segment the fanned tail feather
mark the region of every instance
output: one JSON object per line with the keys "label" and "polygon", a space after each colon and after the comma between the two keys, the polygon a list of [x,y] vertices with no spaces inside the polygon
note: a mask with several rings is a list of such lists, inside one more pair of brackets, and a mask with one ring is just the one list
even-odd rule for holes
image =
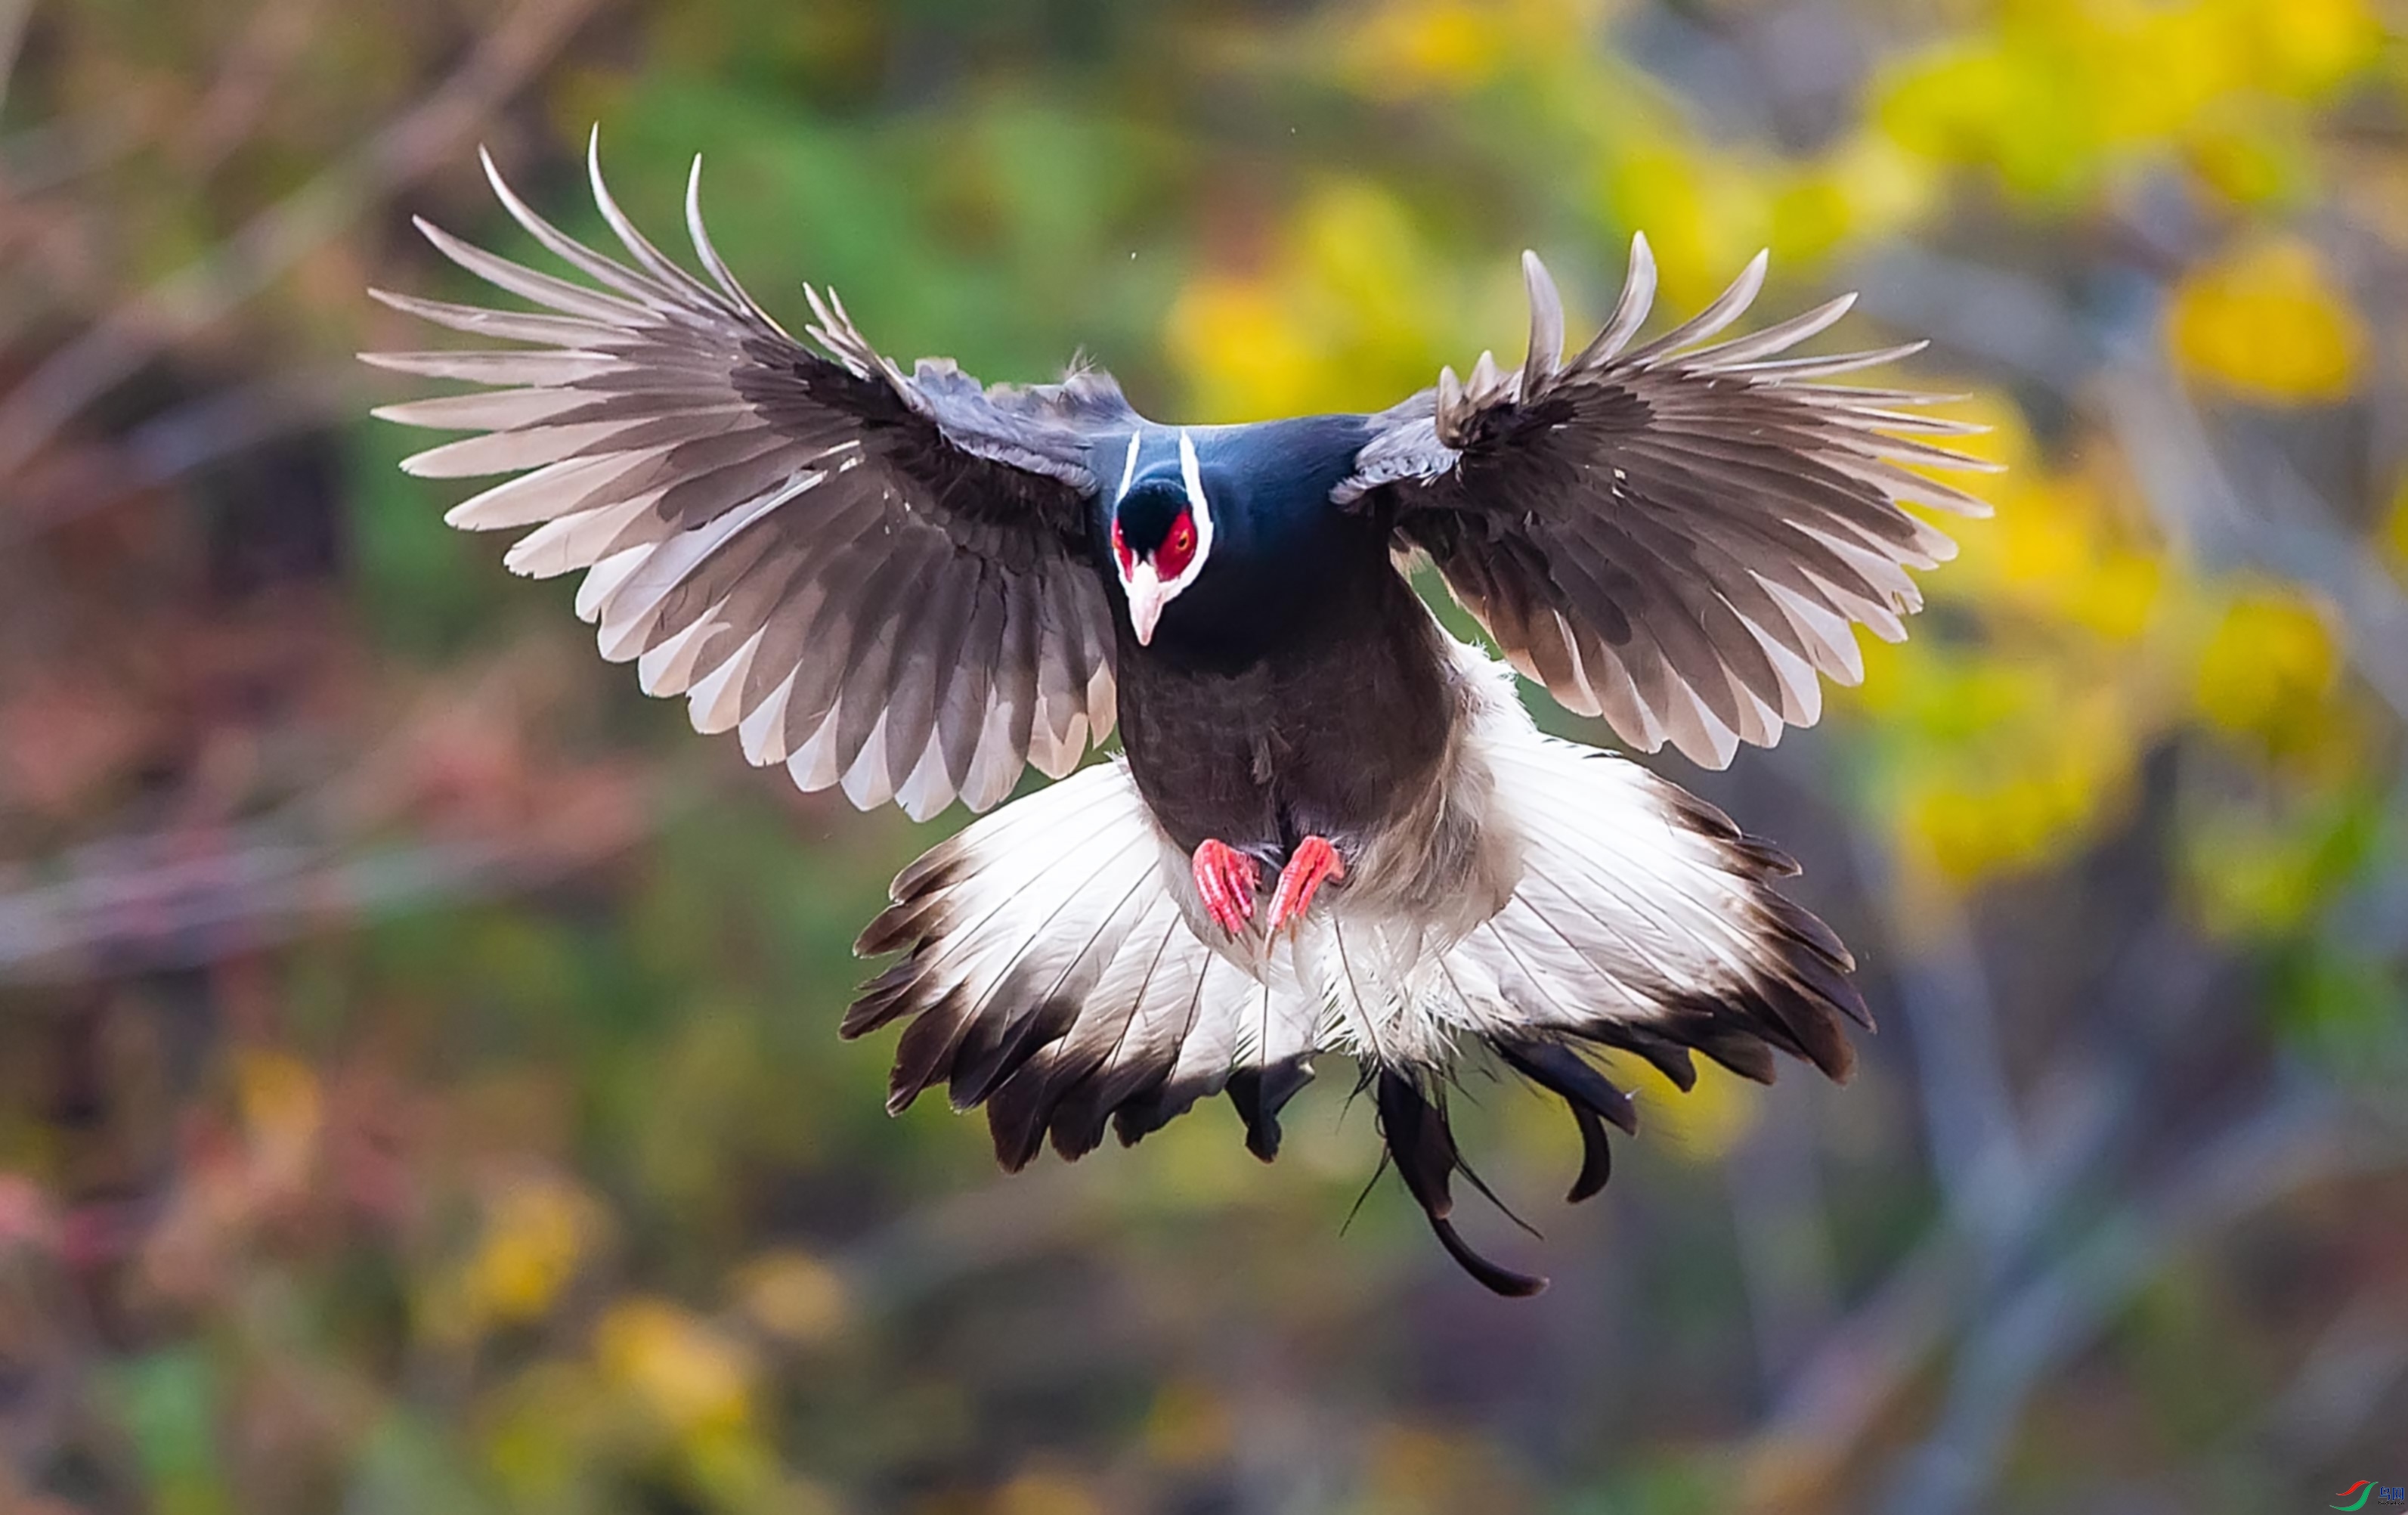
{"label": "fanned tail feather", "polygon": [[1387,1156],[1450,1256],[1486,1287],[1505,1295],[1535,1292],[1545,1281],[1482,1258],[1452,1219],[1455,1176],[1484,1190],[1456,1145],[1445,1101],[1446,1077],[1469,1044],[1485,1045],[1505,1067],[1568,1106],[1583,1152],[1570,1200],[1594,1196],[1611,1176],[1608,1128],[1636,1133],[1636,1103],[1592,1059],[1592,1048],[1639,1056],[1685,1089],[1698,1052],[1750,1079],[1770,1080],[1781,1051],[1843,1080],[1853,1065],[1843,1023],[1867,1021],[1845,949],[1820,921],[1775,891],[1796,866],[1701,801],[1627,759],[1542,735],[1513,698],[1510,673],[1467,647],[1455,655],[1472,701],[1465,760],[1484,766],[1482,842],[1512,858],[1512,894],[1488,916],[1446,923],[1390,897],[1369,873],[1331,891],[1278,938],[1225,938],[1207,923],[1182,851],[1156,825],[1122,762],[1096,765],[975,823],[906,869],[857,949],[903,956],[867,987],[842,1026],[848,1037],[903,1020],[889,1103],[897,1110],[940,1081],[958,1110],[984,1105],[1001,1165],[1025,1167],[1047,1143],[1073,1161],[1099,1146],[1108,1129],[1131,1145],[1211,1095],[1226,1092],[1243,1121],[1248,1148],[1268,1162],[1281,1147],[1280,1115],[1329,1050],[1361,1064]]}
{"label": "fanned tail feather", "polygon": [[957,1109],[985,1105],[998,1160],[1009,1170],[1026,1165],[1047,1140],[1068,1160],[1095,1149],[1108,1127],[1131,1145],[1210,1095],[1227,1089],[1247,1126],[1249,1146],[1267,1160],[1278,1150],[1277,1111],[1310,1076],[1316,1008],[1285,972],[1246,965],[1207,945],[1189,925],[1180,855],[1151,820],[1122,763],[1096,765],[1000,811],[931,850],[896,880],[893,904],[866,929],[856,949],[866,955],[902,950],[904,957],[866,987],[841,1028],[849,1038],[904,1018],[889,1104],[897,1111],[941,1079]]}

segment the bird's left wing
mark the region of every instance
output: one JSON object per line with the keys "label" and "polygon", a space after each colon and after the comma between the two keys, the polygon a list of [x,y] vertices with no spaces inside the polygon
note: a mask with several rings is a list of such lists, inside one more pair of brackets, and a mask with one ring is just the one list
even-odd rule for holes
{"label": "bird's left wing", "polygon": [[698,730],[738,729],[752,762],[781,762],[806,790],[838,785],[864,809],[893,799],[922,818],[959,797],[979,810],[1008,797],[1026,762],[1057,778],[1114,722],[1111,608],[1085,548],[1089,438],[1138,424],[1108,375],[1082,373],[1054,386],[984,389],[948,362],[923,360],[909,376],[865,340],[835,296],[806,290],[818,321],[794,339],[745,293],[710,244],[689,180],[686,217],[708,281],[689,274],[641,237],[609,196],[590,152],[594,196],[632,264],[595,253],[541,219],[485,164],[496,195],[538,243],[595,282],[580,285],[492,255],[421,221],[421,229],[453,263],[545,311],[494,310],[379,292],[385,304],[447,327],[526,345],[505,351],[367,354],[379,367],[497,387],[388,407],[377,413],[406,424],[484,433],[416,454],[403,466],[421,476],[516,475],[456,506],[446,519],[467,529],[530,528],[505,559],[514,570],[542,577],[585,570],[576,604],[611,660],[636,660],[648,693],[685,695]]}
{"label": "bird's left wing", "polygon": [[1970,516],[1988,513],[1980,500],[1908,467],[1985,468],[1981,462],[1916,439],[1981,429],[1905,411],[1935,397],[1814,382],[1909,354],[1922,344],[1824,358],[1777,356],[1844,315],[1852,296],[1737,339],[1702,346],[1744,311],[1763,282],[1763,255],[1698,317],[1637,348],[1629,345],[1652,305],[1656,272],[1644,238],[1637,238],[1618,309],[1586,349],[1563,358],[1564,316],[1554,283],[1534,254],[1524,257],[1533,317],[1528,358],[1518,371],[1500,371],[1485,353],[1466,382],[1445,369],[1437,384],[1383,414],[1335,498],[1342,507],[1386,512],[1401,549],[1426,551],[1450,588],[1518,668],[1579,714],[1602,714],[1624,740],[1651,752],[1668,741],[1699,763],[1724,767],[1741,741],[1770,746],[1785,725],[1811,725],[1821,713],[1817,671],[1852,684],[1862,674],[1853,624],[1895,641],[1921,599],[1908,573],[1954,556],[1950,540],[1900,508],[1907,501]]}

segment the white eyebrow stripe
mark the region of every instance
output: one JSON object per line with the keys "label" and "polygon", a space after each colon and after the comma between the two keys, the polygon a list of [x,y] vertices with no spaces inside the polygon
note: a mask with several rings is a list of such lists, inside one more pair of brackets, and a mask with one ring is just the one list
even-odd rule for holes
{"label": "white eyebrow stripe", "polygon": [[1201,484],[1198,458],[1189,433],[1183,427],[1179,435],[1182,473],[1190,505],[1200,517],[1208,515],[1209,510]]}
{"label": "white eyebrow stripe", "polygon": [[1182,584],[1193,580],[1202,570],[1211,554],[1215,531],[1213,516],[1201,483],[1199,460],[1188,432],[1182,428],[1180,437],[1182,472],[1195,524],[1197,539],[1193,558],[1178,580]]}
{"label": "white eyebrow stripe", "polygon": [[1141,430],[1133,430],[1129,440],[1123,477],[1114,498],[1115,505],[1126,496],[1131,486],[1139,459],[1142,438]]}

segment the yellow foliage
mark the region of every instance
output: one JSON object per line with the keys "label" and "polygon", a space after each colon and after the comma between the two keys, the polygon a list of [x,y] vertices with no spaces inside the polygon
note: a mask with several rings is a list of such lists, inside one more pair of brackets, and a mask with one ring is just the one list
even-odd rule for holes
{"label": "yellow foliage", "polygon": [[2085,139],[2088,124],[2060,98],[2065,83],[2043,60],[1998,45],[1950,42],[1895,70],[1878,107],[1877,122],[1902,148],[1942,163],[1988,166],[1996,169],[2009,187],[2028,195],[2062,194],[2078,180],[2080,166],[2096,153],[2095,144]]}
{"label": "yellow foliage", "polygon": [[[1379,409],[1433,382],[1441,362],[1466,369],[1478,349],[1468,332],[1487,332],[1504,362],[1518,361],[1523,315],[1519,271],[1502,255],[1469,291],[1430,251],[1414,219],[1393,192],[1370,180],[1326,180],[1302,198],[1282,234],[1251,265],[1208,268],[1192,277],[1175,297],[1165,322],[1165,345],[1198,414],[1216,422],[1340,409]],[[1894,230],[1929,207],[1936,186],[1928,167],[1878,136],[1858,133],[1818,160],[1796,165],[1694,151],[1661,137],[1601,158],[1601,190],[1617,224],[1645,230],[1655,250],[1663,289],[1657,320],[1690,312],[1727,285],[1757,251],[1770,245],[1784,257],[1819,258],[1851,238]],[[1619,275],[1619,250],[1598,249],[1608,274]]]}
{"label": "yellow foliage", "polygon": [[756,1363],[746,1345],[711,1323],[673,1303],[654,1298],[634,1297],[615,1302],[595,1326],[595,1357],[602,1376],[644,1408],[658,1423],[682,1438],[707,1437],[744,1427],[750,1423]]}
{"label": "yellow foliage", "polygon": [[466,1268],[462,1281],[463,1303],[477,1330],[492,1323],[512,1323],[535,1320],[547,1313],[574,1276],[598,1228],[598,1213],[593,1201],[571,1183],[548,1176],[521,1176],[499,1187],[491,1197],[481,1241]]}
{"label": "yellow foliage", "polygon": [[2314,181],[2315,169],[2312,147],[2299,108],[2234,101],[2209,114],[2186,135],[2183,150],[2187,166],[2205,183],[2232,203],[2248,207],[2292,197]]}
{"label": "yellow foliage", "polygon": [[[1452,325],[1460,314],[1443,294],[1443,276],[1422,253],[1420,234],[1394,195],[1367,180],[1337,180],[1321,185],[1302,202],[1288,231],[1258,268],[1201,272],[1179,293],[1167,318],[1166,345],[1199,412],[1216,421],[1353,408],[1379,409],[1434,381]],[[1496,276],[1499,291],[1518,290],[1518,269],[1500,258]]]}
{"label": "yellow foliage", "polygon": [[2394,492],[2390,504],[2380,527],[2380,545],[2396,576],[2408,584],[2408,476],[2403,476]]}
{"label": "yellow foliage", "polygon": [[1942,184],[1928,161],[1899,148],[1891,138],[1871,130],[1860,130],[1798,172],[1794,180],[1776,193],[1771,245],[1786,257],[1815,260],[1849,241],[1892,235],[1912,225],[1936,204]]}
{"label": "yellow foliage", "polygon": [[1870,649],[1867,694],[1855,702],[1876,722],[1878,803],[1901,857],[1939,879],[1963,883],[2043,862],[2092,830],[2126,792],[2150,711],[2139,695],[2153,676],[2147,661],[2075,629],[2051,626],[2043,635],[2027,629],[1999,647],[1973,652],[1921,639]]}
{"label": "yellow foliage", "polygon": [[1620,222],[1646,233],[1656,253],[1665,299],[1685,307],[1701,303],[1719,292],[1756,252],[1770,243],[1773,218],[1772,187],[1766,178],[1727,155],[1698,152],[1667,140],[1631,150],[1609,164],[1606,195]]}
{"label": "yellow foliage", "polygon": [[842,1277],[827,1263],[799,1249],[787,1248],[767,1253],[743,1267],[735,1280],[736,1294],[747,1318],[765,1334],[797,1346],[818,1345],[834,1337],[844,1328],[851,1312],[851,1299]]}
{"label": "yellow foliage", "polygon": [[2189,667],[2192,586],[2149,532],[2112,443],[2089,438],[2071,448],[2071,468],[2052,467],[2041,453],[2021,412],[2001,394],[1984,393],[1943,412],[1992,427],[1960,446],[2007,469],[1981,488],[1998,509],[1991,520],[1941,523],[1964,546],[1961,560],[1925,581],[1929,593],[1979,627],[1979,640],[1942,640],[1922,627],[1901,645],[1865,640],[1866,683],[1840,701],[1868,723],[1868,808],[1888,827],[1902,858],[1934,884],[1961,885],[2044,863],[2077,844],[2118,810],[2144,745],[2186,707],[2162,690]]}
{"label": "yellow foliage", "polygon": [[1306,412],[1313,408],[1308,397],[1319,388],[1321,356],[1308,340],[1295,312],[1283,306],[1279,292],[1264,281],[1235,275],[1206,272],[1181,291],[1169,310],[1166,340],[1171,358],[1188,377],[1190,392],[1202,414],[1216,418]]}
{"label": "yellow foliage", "polygon": [[2200,652],[2193,688],[2198,708],[2212,723],[2229,731],[2258,736],[2276,745],[2311,719],[2339,676],[2340,652],[2328,613],[2298,592],[2272,585],[2239,597],[2229,604]]}
{"label": "yellow foliage", "polygon": [[2296,928],[2320,901],[2318,858],[2289,830],[2227,816],[2204,817],[2189,842],[2186,874],[2191,900],[2202,925],[2222,937],[2246,937],[2281,932]]}
{"label": "yellow foliage", "polygon": [[1988,490],[1998,508],[1998,515],[1979,527],[1982,551],[1942,581],[1945,593],[1988,590],[1998,601],[2042,621],[2062,623],[2114,643],[2138,641],[2156,624],[2166,584],[2166,565],[2152,545],[2138,544],[2115,504],[2123,481],[2103,460],[2095,459],[2069,473],[2054,473],[2037,466],[2009,474]]}
{"label": "yellow foliage", "polygon": [[1428,336],[1430,283],[1436,272],[1421,252],[1422,237],[1404,207],[1387,188],[1368,180],[1349,180],[1324,184],[1303,201],[1297,213],[1292,252],[1300,266],[1297,271],[1322,300],[1343,300],[1350,327],[1377,339],[1395,336],[1418,343]]}
{"label": "yellow foliage", "polygon": [[1661,1134],[1670,1149],[1697,1162],[1717,1162],[1729,1155],[1756,1122],[1758,1107],[1752,1083],[1703,1058],[1696,1060],[1697,1082],[1685,1092],[1643,1059],[1615,1055],[1604,1059],[1618,1081],[1629,1087],[1641,1103],[1642,1129],[1652,1136]]}
{"label": "yellow foliage", "polygon": [[2354,385],[2366,339],[2359,318],[2310,246],[2288,238],[2254,243],[2186,275],[2174,293],[2168,314],[2168,336],[2174,357],[2183,369],[2251,399],[2276,404],[2327,401],[2343,397]]}
{"label": "yellow foliage", "polygon": [[2200,806],[2181,833],[2181,847],[2189,901],[2207,931],[2243,939],[2284,936],[2306,928],[2338,890],[2352,887],[2386,840],[2380,792],[2360,789],[2354,776],[2331,786],[2289,786],[2247,797],[2225,793]]}
{"label": "yellow foliage", "polygon": [[543,1171],[516,1172],[486,1188],[480,1229],[467,1255],[429,1281],[419,1303],[424,1329],[435,1338],[458,1343],[471,1342],[492,1328],[538,1320],[552,1309],[604,1231],[605,1212],[586,1191],[561,1176]]}
{"label": "yellow foliage", "polygon": [[485,1440],[485,1457],[509,1495],[509,1508],[550,1508],[572,1490],[585,1471],[592,1446],[609,1437],[611,1415],[608,1397],[590,1371],[579,1364],[543,1360],[520,1374],[496,1399]]}
{"label": "yellow foliage", "polygon": [[1236,1437],[1228,1408],[1207,1384],[1177,1378],[1164,1386],[1156,1395],[1143,1428],[1143,1442],[1152,1460],[1170,1467],[1201,1467],[1225,1460]]}
{"label": "yellow foliage", "polygon": [[1463,94],[1488,84],[1510,71],[1548,67],[1564,55],[1564,39],[1589,34],[1600,7],[1592,0],[1376,0],[1349,18],[1340,52],[1340,75],[1367,94],[1389,100]]}
{"label": "yellow foliage", "polygon": [[1504,38],[1486,15],[1487,7],[1468,0],[1405,0],[1375,7],[1358,27],[1347,61],[1355,78],[1369,93],[1398,97],[1434,92],[1451,93],[1484,84],[1493,78],[1504,58]]}
{"label": "yellow foliage", "polygon": [[2299,98],[2315,97],[2347,79],[2377,55],[2385,43],[2386,26],[2371,0],[2224,0],[2223,7],[2252,32],[2250,52],[2258,82],[2272,92]]}
{"label": "yellow foliage", "polygon": [[2046,200],[2095,189],[2116,167],[2149,153],[2181,150],[2196,133],[2217,134],[2235,99],[2315,99],[2344,82],[2378,57],[2383,30],[2369,0],[2200,0],[2172,5],[2135,0],[2035,0],[2009,7],[1996,29],[1972,37],[1955,36],[1894,67],[1879,96],[1878,120],[1902,146],[1942,162],[1989,166],[2014,191]]}
{"label": "yellow foliage", "polygon": [[[2078,739],[2065,742],[2015,771],[1937,779],[1909,793],[1900,808],[1899,822],[1910,844],[1943,875],[1961,883],[2032,866],[2061,851],[2071,839],[2086,832],[2106,798],[2120,790],[2132,747],[2128,740],[2107,739],[2095,744]],[[2111,727],[2118,724],[2104,701],[2095,701],[2089,724]]]}
{"label": "yellow foliage", "polygon": [[989,1508],[992,1515],[1105,1515],[1107,1507],[1093,1492],[1068,1471],[1048,1466],[1023,1471],[997,1491]]}
{"label": "yellow foliage", "polygon": [[1375,1429],[1367,1446],[1360,1500],[1353,1508],[1381,1515],[1453,1515],[1459,1511],[1510,1511],[1529,1508],[1533,1502],[1493,1443],[1460,1428],[1426,1423],[1394,1423]]}
{"label": "yellow foliage", "polygon": [[288,1054],[265,1049],[246,1049],[236,1052],[233,1060],[234,1089],[242,1123],[262,1173],[281,1185],[299,1182],[313,1161],[322,1123],[322,1100],[319,1079],[308,1064]]}

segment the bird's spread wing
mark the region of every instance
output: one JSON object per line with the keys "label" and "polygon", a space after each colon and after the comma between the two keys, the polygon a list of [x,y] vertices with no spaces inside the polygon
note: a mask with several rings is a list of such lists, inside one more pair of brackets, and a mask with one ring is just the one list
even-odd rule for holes
{"label": "bird's spread wing", "polygon": [[484,433],[416,454],[404,467],[426,477],[515,475],[455,507],[446,519],[467,529],[531,528],[507,555],[512,570],[540,577],[586,570],[576,603],[611,660],[636,660],[648,693],[686,696],[698,730],[737,729],[752,762],[782,762],[806,790],[838,785],[865,809],[892,798],[921,817],[959,797],[976,810],[1007,797],[1027,761],[1058,778],[1111,729],[1114,709],[1111,610],[1083,550],[1087,436],[1137,424],[1108,375],[1081,374],[1053,387],[984,389],[948,362],[924,361],[908,376],[862,339],[838,300],[806,290],[818,321],[796,341],[747,296],[710,246],[689,180],[687,220],[707,280],[689,274],[649,243],[613,203],[589,153],[595,202],[632,262],[615,261],[574,241],[532,211],[485,162],[496,195],[538,243],[593,281],[577,284],[496,257],[420,222],[446,257],[545,312],[496,310],[380,293],[385,303],[441,325],[523,345],[509,350],[368,354],[379,367],[494,388],[389,407],[377,413],[406,424]]}
{"label": "bird's spread wing", "polygon": [[1519,371],[1502,371],[1484,354],[1467,383],[1446,369],[1436,385],[1383,414],[1336,498],[1344,507],[1390,511],[1400,547],[1421,550],[1517,667],[1578,713],[1603,715],[1624,740],[1650,752],[1669,742],[1705,765],[1725,766],[1742,741],[1770,746],[1785,725],[1810,725],[1820,715],[1818,671],[1848,684],[1862,676],[1853,624],[1894,641],[1921,599],[1906,570],[1930,568],[1954,554],[1950,540],[1900,508],[1906,501],[1970,516],[1988,513],[1983,503],[1909,467],[1985,468],[1988,465],[1918,439],[1980,429],[1903,410],[1938,397],[1815,382],[1907,355],[1922,344],[1828,357],[1779,356],[1841,319],[1852,296],[1751,334],[1702,346],[1745,311],[1763,282],[1762,254],[1707,310],[1658,339],[1630,346],[1654,299],[1655,266],[1641,237],[1618,307],[1594,341],[1564,359],[1562,305],[1542,265],[1525,255],[1532,314],[1530,354]]}

